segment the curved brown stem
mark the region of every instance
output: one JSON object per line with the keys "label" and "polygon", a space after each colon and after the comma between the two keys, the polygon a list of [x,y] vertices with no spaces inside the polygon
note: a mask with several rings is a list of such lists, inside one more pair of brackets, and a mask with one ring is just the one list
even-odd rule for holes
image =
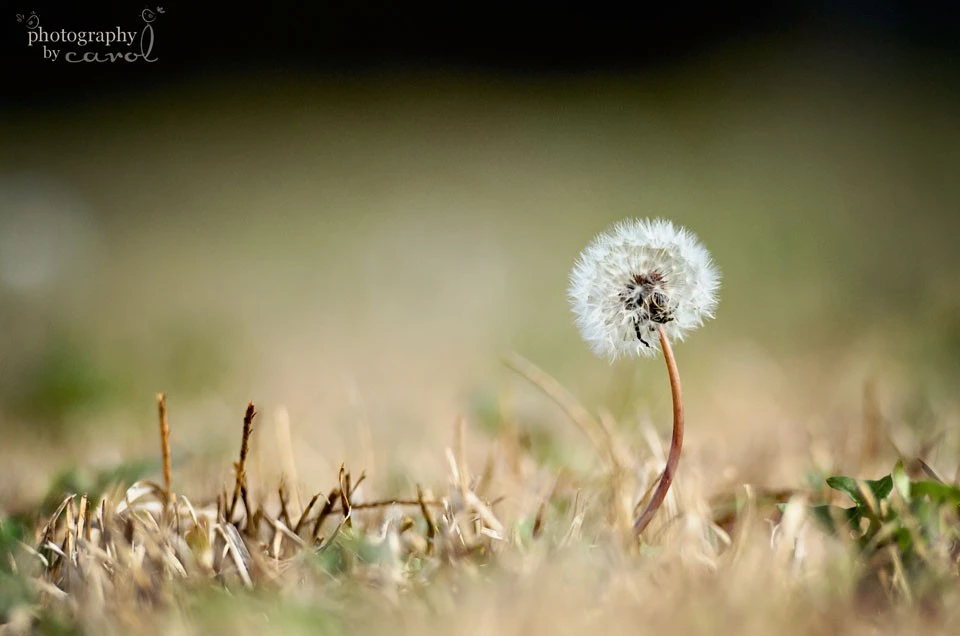
{"label": "curved brown stem", "polygon": [[680,457],[682,446],[684,430],[684,418],[681,387],[679,375],[672,349],[663,325],[658,325],[658,330],[662,352],[665,360],[670,381],[673,405],[673,428],[671,444],[666,464],[659,482],[649,502],[634,524],[634,532],[638,536],[643,532],[663,502],[672,483]]}

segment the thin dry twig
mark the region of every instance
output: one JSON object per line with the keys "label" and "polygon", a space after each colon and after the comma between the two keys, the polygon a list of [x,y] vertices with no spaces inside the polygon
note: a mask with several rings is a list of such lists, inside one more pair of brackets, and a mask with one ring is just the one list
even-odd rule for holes
{"label": "thin dry twig", "polygon": [[302,513],[297,523],[294,528],[294,533],[299,534],[300,530],[303,526],[308,516],[316,502],[321,495],[321,493],[316,493],[309,501]]}
{"label": "thin dry twig", "polygon": [[289,529],[293,526],[289,513],[285,489],[283,482],[282,481],[278,487],[278,494],[281,507],[280,514],[280,518]]}
{"label": "thin dry twig", "polygon": [[394,506],[419,506],[442,507],[444,502],[435,500],[423,500],[419,497],[416,499],[406,499],[402,498],[381,500],[361,503],[351,503],[351,509],[356,510],[371,509]]}
{"label": "thin dry twig", "polygon": [[170,443],[170,434],[167,416],[166,403],[166,397],[164,393],[157,393],[157,399],[161,440],[164,486],[165,505],[169,503],[171,499],[172,487],[172,477]]}
{"label": "thin dry twig", "polygon": [[[246,480],[245,466],[247,457],[249,450],[249,440],[252,430],[252,425],[253,419],[256,415],[254,403],[249,401],[246,409],[243,421],[243,428],[239,460],[234,465],[236,476],[235,486],[229,510],[226,519],[232,523],[236,506],[242,490],[245,488]],[[249,520],[250,513],[249,506],[244,502],[247,509],[247,516]]]}
{"label": "thin dry twig", "polygon": [[318,538],[320,530],[324,521],[333,510],[336,500],[338,500],[340,496],[340,492],[339,488],[333,488],[327,497],[324,505],[317,517],[311,533],[311,541],[316,542]]}
{"label": "thin dry twig", "polygon": [[437,532],[437,528],[424,497],[423,488],[417,483],[417,502],[420,507],[421,513],[427,525],[427,554],[432,553]]}

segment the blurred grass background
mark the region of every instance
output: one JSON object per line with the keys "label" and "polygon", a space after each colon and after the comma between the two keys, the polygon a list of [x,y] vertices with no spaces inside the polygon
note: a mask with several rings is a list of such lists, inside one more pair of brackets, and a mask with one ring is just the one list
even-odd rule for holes
{"label": "blurred grass background", "polygon": [[910,448],[943,431],[938,466],[954,471],[960,338],[959,94],[955,68],[935,57],[858,42],[754,39],[647,72],[552,74],[416,71],[226,75],[101,96],[69,107],[8,111],[0,124],[0,448],[0,501],[11,507],[42,495],[48,481],[35,479],[77,464],[91,470],[154,457],[156,450],[155,392],[168,392],[178,480],[215,489],[229,472],[244,405],[252,398],[260,407],[264,473],[273,474],[271,427],[281,406],[291,418],[302,482],[329,480],[342,460],[371,473],[371,484],[426,480],[444,474],[441,452],[460,413],[478,439],[502,407],[524,412],[563,447],[563,461],[575,464],[591,452],[545,399],[501,367],[500,354],[515,349],[554,375],[592,407],[605,404],[629,427],[649,416],[665,434],[670,397],[658,362],[608,364],[592,358],[573,327],[565,296],[567,271],[591,236],[625,216],[666,216],[694,230],[713,253],[724,275],[718,318],[677,348],[688,401],[687,477],[702,475],[708,490],[743,481],[795,485],[823,448],[844,448],[863,413],[864,385],[875,382],[885,419],[905,431],[894,442]]}

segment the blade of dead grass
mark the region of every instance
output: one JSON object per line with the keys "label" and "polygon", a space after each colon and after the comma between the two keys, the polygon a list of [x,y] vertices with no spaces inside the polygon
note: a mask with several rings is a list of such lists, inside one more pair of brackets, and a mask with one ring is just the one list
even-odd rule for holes
{"label": "blade of dead grass", "polygon": [[515,352],[511,352],[503,357],[504,364],[530,382],[556,403],[583,433],[602,457],[610,457],[610,450],[607,446],[602,428],[595,418],[558,381],[535,365]]}
{"label": "blade of dead grass", "polygon": [[244,585],[248,588],[253,588],[253,583],[248,569],[247,562],[249,559],[249,555],[243,546],[242,539],[235,528],[232,524],[216,524],[216,530],[224,540],[225,544],[225,550],[231,558]]}
{"label": "blade of dead grass", "polygon": [[454,450],[456,462],[456,472],[462,495],[466,495],[471,480],[466,458],[466,419],[461,415],[457,417],[454,428]]}
{"label": "blade of dead grass", "polygon": [[280,406],[276,411],[274,416],[276,437],[279,451],[282,470],[282,480],[289,485],[292,505],[290,512],[291,517],[297,517],[304,509],[299,490],[299,483],[291,433],[291,424],[289,414],[286,408]]}
{"label": "blade of dead grass", "polygon": [[634,545],[633,534],[633,505],[631,499],[635,485],[636,466],[631,457],[623,447],[622,443],[614,432],[613,416],[604,408],[599,414],[598,420],[609,445],[612,468],[612,479],[614,507],[614,518],[618,533],[623,541],[630,545]]}
{"label": "blade of dead grass", "polygon": [[52,536],[55,531],[56,525],[59,518],[65,509],[75,497],[75,494],[71,494],[66,497],[59,505],[53,514],[46,523],[39,535],[38,543],[42,544],[53,537]]}
{"label": "blade of dead grass", "polygon": [[876,388],[876,381],[871,378],[864,383],[863,394],[863,416],[862,427],[863,433],[860,448],[859,464],[861,473],[868,471],[878,460],[880,452],[880,444],[883,433],[883,425]]}
{"label": "blade of dead grass", "polygon": [[78,508],[75,540],[78,544],[85,536],[88,537],[89,533],[87,527],[88,506],[89,504],[87,494],[83,493],[80,500]]}
{"label": "blade of dead grass", "polygon": [[281,536],[285,536],[295,543],[300,547],[305,547],[306,545],[302,538],[295,533],[281,521],[273,519],[270,515],[265,515],[264,518]]}
{"label": "blade of dead grass", "polygon": [[348,527],[352,527],[352,520],[350,498],[350,474],[345,470],[345,466],[341,465],[339,472],[339,480],[340,487],[339,489],[341,508],[344,520]]}
{"label": "blade of dead grass", "polygon": [[73,500],[71,499],[65,510],[66,529],[65,550],[69,561],[76,565],[76,535],[75,516],[73,508]]}

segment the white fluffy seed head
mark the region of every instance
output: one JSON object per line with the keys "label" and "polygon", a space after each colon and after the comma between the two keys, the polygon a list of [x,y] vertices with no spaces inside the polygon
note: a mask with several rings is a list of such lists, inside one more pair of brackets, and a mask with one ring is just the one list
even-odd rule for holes
{"label": "white fluffy seed head", "polygon": [[662,219],[628,219],[620,222],[606,232],[596,236],[580,255],[571,273],[569,295],[580,333],[596,354],[614,360],[620,356],[654,356],[661,350],[656,327],[662,324],[671,340],[683,340],[688,332],[702,325],[705,320],[713,317],[717,302],[720,275],[710,255],[692,232]]}

